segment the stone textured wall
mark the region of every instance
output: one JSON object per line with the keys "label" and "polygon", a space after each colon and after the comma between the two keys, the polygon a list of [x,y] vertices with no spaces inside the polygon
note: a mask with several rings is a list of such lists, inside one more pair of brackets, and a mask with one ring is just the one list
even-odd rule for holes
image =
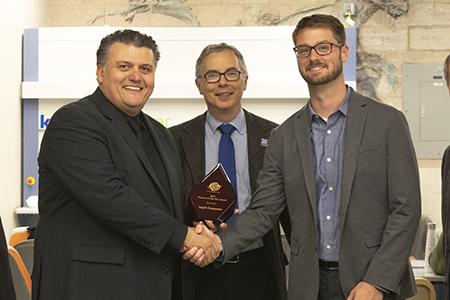
{"label": "stone textured wall", "polygon": [[[401,109],[402,86],[401,79],[402,65],[406,63],[436,63],[441,64],[450,51],[450,0],[356,0],[352,1],[280,0],[48,0],[47,26],[145,26],[226,26],[295,25],[302,16],[314,13],[329,13],[343,19],[343,4],[351,2],[356,5],[357,13],[354,18],[358,31],[358,91],[366,95]],[[429,215],[440,227],[440,161],[419,161],[421,180],[423,212]]]}

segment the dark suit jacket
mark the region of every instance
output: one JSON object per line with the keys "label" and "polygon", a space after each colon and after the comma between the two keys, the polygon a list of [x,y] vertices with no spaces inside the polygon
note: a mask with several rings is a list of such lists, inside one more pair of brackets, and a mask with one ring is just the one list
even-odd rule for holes
{"label": "dark suit jacket", "polygon": [[0,299],[5,300],[15,300],[16,298],[15,292],[12,280],[10,269],[8,254],[8,250],[2,223],[0,217]]}
{"label": "dark suit jacket", "polygon": [[[201,182],[205,175],[205,125],[206,113],[189,121],[171,128],[170,129],[175,138],[177,146],[179,150],[183,166],[185,181],[185,192],[188,197],[193,186]],[[246,120],[247,130],[249,169],[249,174],[251,189],[253,192],[256,187],[256,179],[259,172],[262,167],[265,149],[261,144],[261,139],[268,139],[271,131],[277,124],[259,117],[244,110]],[[264,246],[264,250],[275,278],[277,287],[279,291],[277,299],[286,299],[286,286],[285,267],[287,260],[282,248],[279,228],[278,224],[263,237]],[[196,273],[202,270],[194,266],[185,264],[183,270],[183,281],[185,300],[193,299]],[[289,236],[290,232],[288,215],[286,211],[281,218],[286,235]],[[187,197],[186,204],[189,202]]]}
{"label": "dark suit jacket", "polygon": [[[446,261],[446,281],[448,286],[449,282],[450,264],[450,209],[450,146],[448,146],[444,153],[442,161],[441,171],[442,179],[442,198],[441,203],[442,207],[441,211],[442,217],[443,230],[444,246],[444,254]],[[450,295],[448,288],[447,289],[447,300]]]}
{"label": "dark suit jacket", "polygon": [[177,253],[183,243],[187,229],[182,222],[182,208],[183,202],[181,165],[172,138],[166,129],[156,121],[145,115],[146,124],[161,154],[163,164],[166,168],[170,190],[164,190],[160,182],[162,174],[156,174],[147,156],[128,125],[122,113],[107,100],[98,88],[95,93],[77,102],[66,105],[54,114],[42,141],[39,157],[39,206],[40,216],[35,239],[35,250],[33,276],[33,300],[92,299],[151,299],[158,300],[171,298],[172,280],[178,258]]}
{"label": "dark suit jacket", "polygon": [[[407,124],[403,114],[395,109],[362,96],[351,90],[348,106],[348,114],[344,139],[344,148],[341,195],[339,208],[341,243],[339,262],[339,274],[342,289],[346,297],[357,283],[363,280],[392,291],[391,295],[384,299],[407,298],[415,292],[414,279],[408,259],[420,216],[420,195],[417,163]],[[259,235],[274,222],[284,207],[288,206],[292,230],[288,299],[317,300],[319,285],[319,273],[317,205],[315,186],[315,171],[310,129],[310,115],[306,105],[282,124],[271,135],[262,170],[258,178],[258,187],[250,207],[225,231],[221,233],[226,260]]]}

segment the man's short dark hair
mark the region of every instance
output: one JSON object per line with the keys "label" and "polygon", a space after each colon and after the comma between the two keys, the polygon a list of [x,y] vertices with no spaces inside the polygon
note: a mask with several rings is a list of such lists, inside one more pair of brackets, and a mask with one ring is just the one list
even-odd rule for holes
{"label": "man's short dark hair", "polygon": [[447,85],[448,86],[449,86],[449,82],[448,73],[450,61],[450,53],[446,58],[444,62],[444,77],[446,81]]}
{"label": "man's short dark hair", "polygon": [[344,45],[346,42],[346,38],[345,29],[342,23],[335,17],[331,15],[319,14],[315,14],[313,15],[307,16],[303,18],[297,23],[296,27],[293,32],[292,37],[295,44],[296,40],[296,35],[302,30],[306,28],[327,28],[332,31],[335,38],[340,45]]}
{"label": "man's short dark hair", "polygon": [[106,62],[108,54],[111,48],[114,43],[121,43],[138,47],[144,47],[152,50],[154,59],[155,67],[161,56],[156,43],[151,36],[144,34],[134,30],[127,29],[123,30],[118,30],[106,36],[102,39],[99,47],[96,54],[97,56],[97,65],[104,65]]}
{"label": "man's short dark hair", "polygon": [[222,43],[218,44],[211,44],[206,46],[202,51],[196,62],[196,68],[195,72],[196,78],[200,77],[202,75],[200,69],[204,59],[208,54],[213,53],[222,52],[228,50],[233,52],[237,58],[243,75],[247,77],[248,74],[245,62],[242,53],[235,47],[231,45],[225,43]]}

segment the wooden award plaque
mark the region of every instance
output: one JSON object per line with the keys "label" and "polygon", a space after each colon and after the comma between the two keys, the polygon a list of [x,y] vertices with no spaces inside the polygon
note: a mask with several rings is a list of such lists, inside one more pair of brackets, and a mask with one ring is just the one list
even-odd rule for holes
{"label": "wooden award plaque", "polygon": [[190,194],[190,204],[193,210],[196,221],[211,220],[215,223],[221,223],[225,222],[233,215],[237,199],[237,194],[230,181],[223,166],[220,163],[203,179],[204,180],[193,188]]}

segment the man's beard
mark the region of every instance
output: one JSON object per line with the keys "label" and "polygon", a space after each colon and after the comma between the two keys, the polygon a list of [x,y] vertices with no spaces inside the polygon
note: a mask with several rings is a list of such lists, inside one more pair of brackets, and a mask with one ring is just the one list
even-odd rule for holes
{"label": "man's beard", "polygon": [[304,72],[300,71],[301,75],[308,85],[313,85],[311,86],[326,84],[333,81],[337,78],[339,77],[342,72],[343,68],[342,63],[341,63],[339,64],[338,64],[336,69],[335,69],[330,73],[323,75],[325,76],[319,77],[311,77],[306,73],[308,72],[302,73]]}

